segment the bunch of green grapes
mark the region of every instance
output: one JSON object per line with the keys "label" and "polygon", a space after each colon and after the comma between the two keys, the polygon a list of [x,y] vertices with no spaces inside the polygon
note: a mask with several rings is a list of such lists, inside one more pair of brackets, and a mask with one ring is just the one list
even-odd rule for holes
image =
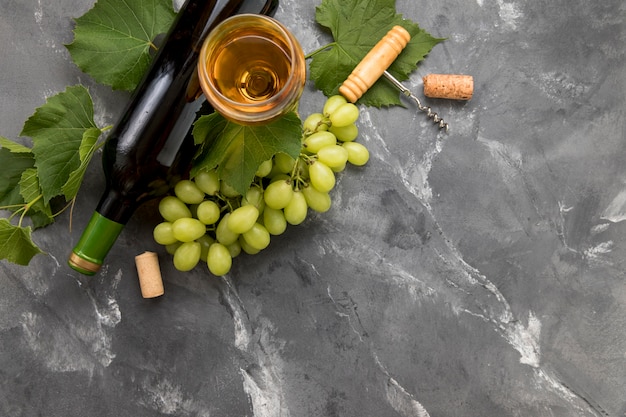
{"label": "bunch of green grapes", "polygon": [[211,274],[222,276],[230,271],[233,259],[243,251],[248,254],[257,254],[269,245],[271,236],[283,234],[289,224],[298,225],[306,219],[309,209],[320,213],[329,210],[331,206],[330,192],[335,186],[336,174],[344,170],[347,164],[362,166],[369,160],[369,153],[366,147],[354,141],[358,135],[358,128],[355,124],[359,116],[359,108],[338,94],[327,99],[322,112],[309,115],[303,122],[302,148],[299,157],[295,159],[285,153],[279,153],[259,166],[254,179],[245,195],[241,195],[219,178],[215,170],[199,172],[194,178],[181,180],[174,187],[174,193],[163,198],[159,203],[159,211],[164,220],[154,228],[153,235],[156,242],[165,246],[168,253],[172,254],[174,267],[181,271],[188,271],[196,267],[200,261],[205,261]]}

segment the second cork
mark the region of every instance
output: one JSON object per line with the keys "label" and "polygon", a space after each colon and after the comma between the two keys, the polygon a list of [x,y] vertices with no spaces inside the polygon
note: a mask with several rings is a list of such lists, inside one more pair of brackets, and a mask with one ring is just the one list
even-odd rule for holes
{"label": "second cork", "polygon": [[429,74],[423,77],[423,87],[425,96],[431,98],[437,98],[457,100],[470,100],[473,95],[473,91],[474,87],[473,82],[473,77],[469,75],[447,74]]}

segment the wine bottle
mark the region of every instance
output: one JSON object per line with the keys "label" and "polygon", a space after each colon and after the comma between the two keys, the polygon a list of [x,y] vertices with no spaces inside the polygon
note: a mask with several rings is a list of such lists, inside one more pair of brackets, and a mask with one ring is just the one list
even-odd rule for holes
{"label": "wine bottle", "polygon": [[277,8],[279,0],[187,0],[178,13],[173,25],[163,39],[148,71],[133,93],[127,106],[104,143],[102,160],[106,183],[105,190],[90,220],[69,257],[68,263],[74,269],[86,275],[94,275],[100,268],[105,258],[134,212],[141,204],[166,192],[173,181],[188,171],[194,152],[194,146],[191,127],[197,115],[212,111],[201,94],[197,74],[197,64],[201,47],[207,35],[218,23],[235,14],[250,13],[273,15]]}

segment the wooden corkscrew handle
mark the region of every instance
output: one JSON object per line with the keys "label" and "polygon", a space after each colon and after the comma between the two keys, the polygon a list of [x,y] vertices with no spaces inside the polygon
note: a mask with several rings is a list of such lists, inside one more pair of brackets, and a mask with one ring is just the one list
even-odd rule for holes
{"label": "wooden corkscrew handle", "polygon": [[349,101],[353,103],[357,101],[383,74],[399,55],[410,40],[411,36],[407,30],[401,26],[396,25],[374,46],[355,68],[339,89],[339,92]]}

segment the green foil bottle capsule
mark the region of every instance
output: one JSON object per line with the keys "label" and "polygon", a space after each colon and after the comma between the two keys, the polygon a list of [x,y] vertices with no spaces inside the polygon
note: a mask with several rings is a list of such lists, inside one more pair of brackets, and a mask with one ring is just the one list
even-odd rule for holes
{"label": "green foil bottle capsule", "polygon": [[103,216],[96,211],[92,216],[80,239],[69,258],[69,263],[72,268],[86,275],[94,275],[100,268],[106,256],[114,244],[125,225],[113,221]]}
{"label": "green foil bottle capsule", "polygon": [[278,0],[227,0],[218,2],[202,0],[187,0],[181,9],[152,62],[151,66],[133,94],[126,108],[110,133],[103,148],[102,164],[106,180],[106,188],[91,219],[69,257],[68,264],[77,271],[89,275],[96,274],[120,233],[137,207],[146,201],[163,194],[188,171],[195,149],[190,127],[198,114],[205,114],[213,111],[202,96],[197,75],[197,64],[201,47],[208,34],[218,23],[235,14],[254,13],[273,15],[278,5]]}

